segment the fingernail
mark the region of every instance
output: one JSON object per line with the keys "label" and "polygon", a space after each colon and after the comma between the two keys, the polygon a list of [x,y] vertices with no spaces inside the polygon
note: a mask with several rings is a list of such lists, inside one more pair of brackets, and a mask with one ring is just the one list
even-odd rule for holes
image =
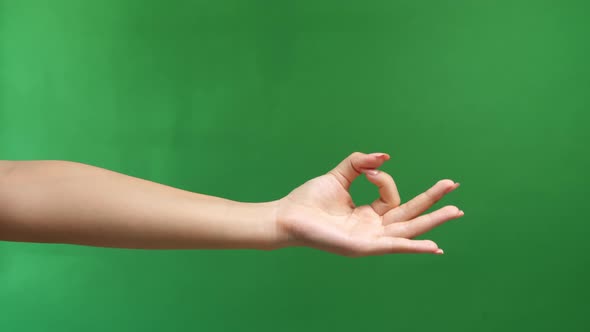
{"label": "fingernail", "polygon": [[376,175],[380,172],[378,170],[374,169],[367,169],[363,170],[364,173],[370,175]]}
{"label": "fingernail", "polygon": [[435,252],[435,254],[439,254],[440,255],[444,254],[444,253],[443,249],[437,249]]}
{"label": "fingernail", "polygon": [[464,211],[462,210],[460,210],[459,213],[460,216],[463,216],[464,215]]}
{"label": "fingernail", "polygon": [[371,155],[376,157],[378,158],[387,159],[390,157],[387,154],[383,153],[373,153]]}

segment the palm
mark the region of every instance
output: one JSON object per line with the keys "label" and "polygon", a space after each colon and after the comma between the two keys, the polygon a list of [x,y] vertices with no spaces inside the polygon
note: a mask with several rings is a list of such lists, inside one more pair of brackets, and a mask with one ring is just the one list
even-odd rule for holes
{"label": "palm", "polygon": [[372,170],[382,164],[388,157],[375,158],[375,156],[357,153],[352,155],[331,172],[313,179],[294,190],[281,200],[277,216],[278,223],[286,232],[294,244],[304,245],[348,256],[354,256],[395,252],[424,252],[443,253],[434,242],[426,240],[419,241],[410,239],[445,221],[461,216],[462,212],[455,207],[449,206],[422,217],[414,218],[425,211],[446,193],[458,186],[450,180],[441,181],[426,193],[399,207],[399,197],[392,178],[382,171],[376,174],[368,173],[368,179],[380,187],[381,197],[370,205],[355,206],[348,190],[350,184],[359,173],[359,169]]}
{"label": "palm", "polygon": [[326,243],[337,243],[339,239],[350,237],[362,241],[369,241],[382,235],[384,228],[381,217],[369,206],[355,207],[351,197],[347,190],[343,188],[334,176],[328,174],[313,179],[291,192],[281,203],[281,220],[287,219],[291,221],[295,237],[301,240],[313,240],[314,235],[322,236]]}

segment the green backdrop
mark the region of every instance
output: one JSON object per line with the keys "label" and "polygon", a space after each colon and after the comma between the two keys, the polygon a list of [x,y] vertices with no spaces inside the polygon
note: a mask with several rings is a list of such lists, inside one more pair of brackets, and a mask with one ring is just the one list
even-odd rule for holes
{"label": "green backdrop", "polygon": [[[324,173],[353,151],[390,152],[393,159],[382,168],[394,176],[405,201],[443,177],[459,181],[464,185],[444,201],[464,208],[466,216],[428,234],[447,252],[444,256],[403,255],[349,259],[309,249],[292,248],[275,251],[136,251],[72,246],[0,243],[0,330],[9,331],[587,331],[589,324],[589,223],[586,206],[589,193],[590,30],[589,1],[250,1],[110,0],[106,1],[0,0],[0,159],[60,159],[80,161],[189,190],[244,201],[265,201],[279,198],[308,179]],[[357,204],[372,202],[377,191],[363,178],[351,188]]]}

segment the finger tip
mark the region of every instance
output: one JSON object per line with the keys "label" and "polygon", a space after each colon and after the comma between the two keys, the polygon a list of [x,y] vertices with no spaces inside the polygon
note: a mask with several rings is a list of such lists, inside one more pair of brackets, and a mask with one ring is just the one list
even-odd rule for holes
{"label": "finger tip", "polygon": [[460,183],[456,183],[452,180],[441,180],[441,182],[445,181],[444,182],[447,186],[446,191],[445,189],[445,194],[447,194],[457,189],[460,185]]}
{"label": "finger tip", "polygon": [[455,184],[455,183],[453,180],[449,179],[440,179],[436,184],[436,186],[440,186],[442,188],[448,188],[446,189],[453,188]]}
{"label": "finger tip", "polygon": [[371,153],[371,156],[376,157],[374,158],[380,159],[385,161],[390,159],[390,155],[386,153],[379,152],[377,153]]}
{"label": "finger tip", "polygon": [[435,254],[439,255],[443,255],[444,254],[444,250],[439,248],[439,250],[438,248],[435,252]]}
{"label": "finger tip", "polygon": [[375,169],[363,169],[361,170],[367,177],[371,176],[374,176],[378,174],[379,172],[379,170]]}

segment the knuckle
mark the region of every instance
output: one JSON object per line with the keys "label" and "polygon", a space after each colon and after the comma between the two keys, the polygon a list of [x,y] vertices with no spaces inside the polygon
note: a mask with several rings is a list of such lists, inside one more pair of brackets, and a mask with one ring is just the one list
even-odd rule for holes
{"label": "knuckle", "polygon": [[354,152],[349,155],[349,159],[355,159],[363,155],[361,152],[356,151]]}
{"label": "knuckle", "polygon": [[362,155],[363,154],[359,151],[355,151],[350,154],[354,156],[358,155]]}
{"label": "knuckle", "polygon": [[432,189],[430,189],[420,195],[424,195],[422,196],[426,198],[426,200],[430,201],[431,202],[435,202],[439,200],[441,198],[434,193]]}
{"label": "knuckle", "polygon": [[395,184],[393,177],[391,175],[384,171],[380,170],[379,173],[380,177],[380,181],[382,185],[383,186],[387,185],[388,186],[394,186]]}
{"label": "knuckle", "polygon": [[426,225],[430,225],[434,224],[437,220],[439,218],[435,218],[432,214],[426,214],[416,219],[422,219],[422,220],[421,224]]}

